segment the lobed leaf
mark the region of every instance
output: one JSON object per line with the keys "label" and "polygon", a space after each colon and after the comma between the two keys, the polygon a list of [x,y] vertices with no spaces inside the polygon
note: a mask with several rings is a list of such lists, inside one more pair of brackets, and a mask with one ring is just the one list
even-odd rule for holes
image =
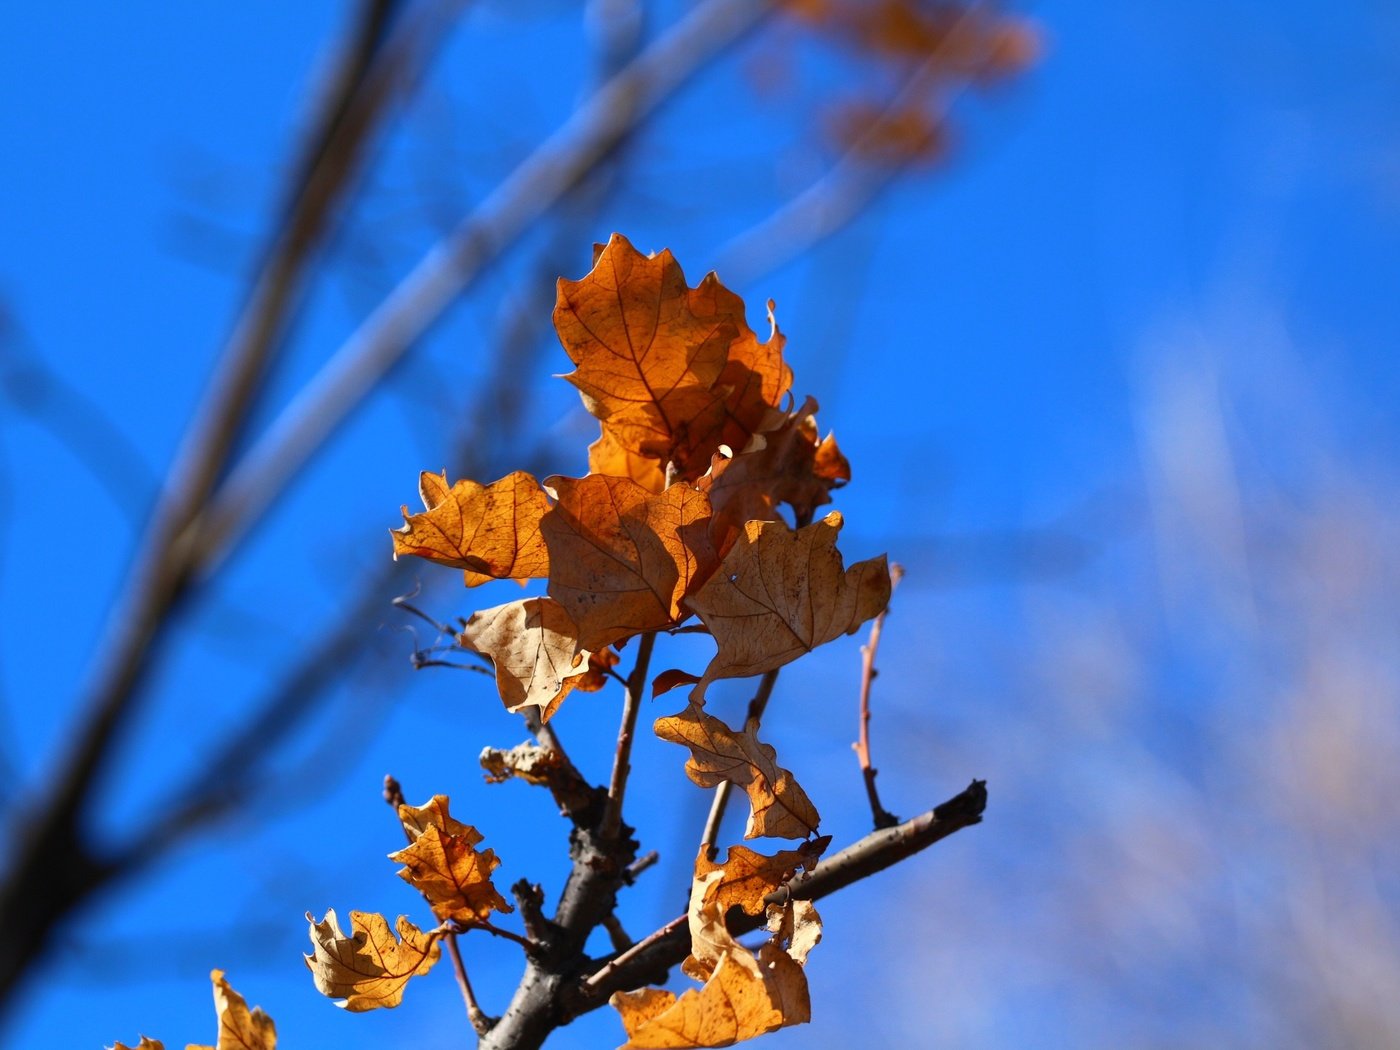
{"label": "lobed leaf", "polygon": [[457,640],[461,646],[490,658],[495,669],[498,691],[507,709],[514,712],[536,705],[546,721],[566,695],[581,682],[579,677],[593,672],[592,654],[578,649],[577,629],[562,605],[550,597],[532,597],[473,613]]}
{"label": "lobed leaf", "polygon": [[[216,1047],[189,1044],[186,1050],[275,1050],[276,1042],[275,1026],[271,1018],[260,1008],[249,1009],[244,998],[231,988],[222,970],[211,971],[214,999],[219,1021],[218,1039]],[[137,1049],[152,1047],[156,1050],[162,1050],[162,1045],[154,1040],[148,1042],[144,1037]]]}
{"label": "lobed leaf", "polygon": [[539,530],[540,520],[549,509],[548,500],[533,475],[518,470],[487,486],[463,478],[449,487],[445,473],[438,475],[425,472],[420,475],[420,494],[426,511],[411,515],[402,507],[405,524],[391,533],[396,555],[409,554],[465,570],[465,581],[470,587],[491,579],[522,579],[547,577],[549,570],[548,555]]}
{"label": "lobed leaf", "polygon": [[653,729],[661,739],[685,745],[692,751],[685,770],[693,781],[703,787],[712,787],[726,780],[745,790],[752,808],[744,837],[772,836],[787,838],[802,838],[815,833],[820,815],[789,771],[776,765],[774,748],[757,740],[757,720],[750,720],[742,733],[736,733],[718,719],[692,705],[679,714],[658,719]]}
{"label": "lobed leaf", "polygon": [[706,899],[716,901],[722,914],[737,906],[749,915],[762,914],[767,907],[764,898],[785,884],[799,868],[811,870],[830,841],[829,835],[799,845],[798,849],[781,851],[771,856],[765,856],[738,845],[729,847],[727,858],[722,864],[709,860],[703,849],[695,862],[695,878],[700,879],[718,872],[720,876],[707,884]]}
{"label": "lobed leaf", "polygon": [[596,651],[638,633],[667,627],[687,615],[680,601],[712,573],[717,562],[709,539],[710,505],[704,494],[686,484],[676,484],[655,495],[630,479],[592,474],[580,479],[553,477],[546,482],[558,500],[541,525],[553,567],[548,594],[558,601],[577,628],[577,645],[580,651]]}
{"label": "lobed leaf", "polygon": [[397,813],[411,841],[408,846],[389,855],[390,860],[405,865],[397,874],[423,894],[439,919],[466,922],[485,921],[492,911],[509,912],[515,910],[497,892],[489,877],[500,863],[493,850],[476,851],[483,837],[476,829],[450,817],[448,796],[436,795],[422,807],[401,805]]}
{"label": "lobed leaf", "polygon": [[340,929],[335,911],[329,909],[324,920],[318,922],[308,913],[313,954],[303,956],[319,992],[338,1001],[337,1005],[353,1012],[395,1007],[401,1002],[405,986],[412,977],[428,972],[439,958],[441,950],[436,933],[423,933],[404,916],[397,919],[398,940],[382,914],[353,911],[349,914],[353,933],[348,936]]}

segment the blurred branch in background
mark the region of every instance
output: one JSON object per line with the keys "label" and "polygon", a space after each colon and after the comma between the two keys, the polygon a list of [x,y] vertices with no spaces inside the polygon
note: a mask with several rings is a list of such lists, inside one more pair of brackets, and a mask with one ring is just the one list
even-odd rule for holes
{"label": "blurred branch in background", "polygon": [[[93,788],[152,689],[150,670],[196,599],[208,601],[238,545],[286,495],[288,486],[413,346],[509,250],[528,245],[527,284],[498,323],[486,375],[462,410],[464,425],[450,460],[459,476],[493,475],[510,452],[517,466],[533,358],[546,343],[553,278],[576,267],[629,161],[627,146],[681,87],[764,23],[776,6],[759,0],[705,0],[645,45],[643,5],[612,0],[589,5],[597,36],[596,87],[557,131],[540,143],[411,267],[260,434],[251,422],[267,405],[267,378],[292,341],[296,320],[353,214],[356,192],[391,127],[458,21],[463,3],[364,0],[320,92],[243,305],[185,439],[156,496],[81,703],[72,704],[66,754],[36,782],[10,791],[18,831],[0,886],[0,1012],[12,1007],[21,982],[48,947],[55,929],[99,889],[140,870],[192,834],[277,789],[270,758],[341,683],[384,654],[365,642],[366,628],[393,595],[410,589],[409,573],[387,562],[355,583],[334,627],[317,633],[201,764],[197,776],[167,794],[172,801],[112,848],[97,848],[88,833],[97,802]],[[896,174],[927,160],[959,84],[1013,75],[1031,59],[1026,28],[983,5],[909,3],[789,3],[779,32],[836,32],[868,51],[874,75],[903,85],[864,131],[846,141],[834,174],[730,246],[730,265],[750,277],[799,254],[857,217]],[[57,427],[73,405],[87,426],[62,429],[105,484],[115,473],[97,464],[98,454],[122,460],[113,496],[127,502],[151,484],[101,414],[64,393],[62,382],[6,352],[6,390]],[[824,199],[822,222],[791,222],[790,209]]]}

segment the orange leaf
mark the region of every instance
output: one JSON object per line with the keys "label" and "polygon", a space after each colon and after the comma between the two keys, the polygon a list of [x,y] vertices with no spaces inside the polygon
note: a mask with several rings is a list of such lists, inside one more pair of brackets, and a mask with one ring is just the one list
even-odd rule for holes
{"label": "orange leaf", "polygon": [[396,555],[409,554],[464,569],[468,587],[493,579],[523,579],[545,577],[549,571],[548,555],[540,532],[540,520],[549,509],[548,500],[533,476],[518,470],[487,486],[463,479],[449,487],[445,474],[420,474],[420,494],[426,510],[413,516],[403,507],[404,526],[392,532]]}
{"label": "orange leaf", "polygon": [[440,920],[485,921],[492,911],[510,912],[514,910],[497,892],[489,878],[500,863],[493,850],[478,851],[474,848],[483,838],[477,830],[452,818],[448,811],[448,797],[436,795],[422,807],[400,805],[398,812],[403,826],[412,841],[407,847],[389,855],[389,859],[405,866],[398,874],[422,893]]}
{"label": "orange leaf", "polygon": [[164,1046],[163,1042],[142,1035],[138,1044],[134,1047],[130,1047],[120,1041],[116,1042],[110,1050],[164,1050]]}
{"label": "orange leaf", "polygon": [[763,898],[779,888],[792,877],[798,868],[811,869],[830,841],[830,835],[804,843],[794,850],[783,850],[772,856],[765,856],[738,845],[730,846],[725,862],[720,864],[710,861],[702,850],[696,860],[695,873],[697,879],[701,879],[720,871],[722,876],[707,883],[706,899],[715,901],[722,915],[736,905],[751,915],[759,915],[767,906]]}
{"label": "orange leaf", "polygon": [[654,699],[679,686],[687,684],[694,685],[700,681],[700,677],[680,669],[668,669],[655,676],[652,683],[652,695]]}
{"label": "orange leaf", "polygon": [[780,667],[821,645],[853,630],[885,608],[891,590],[885,555],[845,568],[835,544],[843,519],[835,511],[824,520],[794,531],[781,521],[751,521],[708,581],[687,601],[716,639],[718,650],[691,698],[699,703],[709,682],[720,678],[747,677]]}
{"label": "orange leaf", "polygon": [[[219,1019],[219,1034],[216,1048],[189,1044],[186,1050],[275,1050],[276,1042],[275,1026],[270,1017],[260,1008],[249,1009],[244,998],[231,988],[222,970],[211,971],[214,1000]],[[162,1043],[144,1038],[136,1050],[162,1050]]]}
{"label": "orange leaf", "polygon": [[746,791],[751,805],[751,813],[744,837],[771,836],[787,838],[803,838],[815,832],[819,819],[816,809],[789,772],[776,764],[774,748],[757,741],[757,720],[750,720],[742,733],[736,733],[721,721],[693,705],[678,714],[658,719],[653,727],[660,739],[687,746],[692,751],[685,770],[693,781],[703,787],[712,787],[727,780]]}
{"label": "orange leaf", "polygon": [[590,672],[591,653],[578,652],[575,626],[562,606],[550,597],[531,597],[473,613],[458,639],[460,646],[489,657],[495,668],[499,693],[508,710],[513,712],[532,705],[547,713]]}
{"label": "orange leaf", "polygon": [[397,919],[398,940],[390,930],[384,915],[354,911],[350,913],[352,935],[347,935],[340,929],[336,913],[332,909],[320,923],[307,914],[314,954],[303,956],[317,989],[324,995],[341,1000],[337,1004],[352,1012],[360,1012],[382,1007],[391,1008],[400,1004],[406,983],[414,976],[427,973],[441,956],[437,934],[422,932],[404,916]]}
{"label": "orange leaf", "polygon": [[622,478],[591,475],[581,479],[554,477],[547,481],[558,502],[541,524],[553,567],[548,593],[561,604],[577,628],[579,649],[593,652],[638,633],[666,627],[686,615],[679,602],[714,569],[715,558],[708,536],[710,506],[704,495],[687,485],[676,484],[655,496],[635,482]]}

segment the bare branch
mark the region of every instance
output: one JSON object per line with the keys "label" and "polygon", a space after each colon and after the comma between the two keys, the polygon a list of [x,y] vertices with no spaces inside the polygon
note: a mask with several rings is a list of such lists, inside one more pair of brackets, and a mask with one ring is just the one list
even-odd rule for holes
{"label": "bare branch", "polygon": [[[900,822],[896,816],[883,808],[878,795],[875,782],[878,771],[871,764],[869,741],[870,697],[873,682],[877,674],[875,663],[884,621],[888,612],[888,605],[875,618],[871,626],[868,643],[861,648],[862,670],[859,698],[859,740],[852,746],[857,756],[872,814],[874,825],[877,829],[891,827]],[[903,567],[896,563],[889,566],[891,596],[903,575]]]}
{"label": "bare branch", "polygon": [[648,632],[640,637],[636,661],[624,689],[624,711],[615,752],[613,768],[609,786],[607,808],[599,829],[604,839],[615,835],[621,823],[622,806],[630,770],[630,757],[641,700],[645,690],[649,665],[656,638],[656,632]]}

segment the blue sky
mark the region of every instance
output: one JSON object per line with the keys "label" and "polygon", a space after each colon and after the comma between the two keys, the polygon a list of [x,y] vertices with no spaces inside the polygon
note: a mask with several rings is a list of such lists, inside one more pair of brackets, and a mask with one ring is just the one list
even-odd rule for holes
{"label": "blue sky", "polygon": [[[1162,881],[1191,845],[1124,845],[1136,830],[1240,768],[1231,741],[1272,717],[1291,636],[1342,569],[1298,571],[1299,595],[1269,597],[1303,556],[1286,539],[1329,508],[1346,507],[1343,549],[1394,531],[1400,319],[1400,15],[1383,4],[1202,2],[1038,5],[1046,56],[1017,84],[957,99],[957,148],[947,165],[903,179],[861,222],[787,266],[737,283],[756,323],[774,297],[801,393],[814,393],[856,472],[840,499],[848,560],[886,551],[912,569],[891,621],[882,784],[906,816],[986,775],[994,799],[987,824],[827,909],[828,939],[813,957],[814,1027],[772,1037],[769,1045],[842,1045],[867,1030],[895,1045],[1097,1046],[1118,1030],[1169,1042],[1287,1040],[1269,1025],[1272,983],[1252,976],[1273,919],[1245,909],[1305,845],[1291,830],[1185,895]],[[169,461],[237,307],[312,85],[347,9],[331,3],[110,7],[58,2],[7,11],[0,53],[0,296],[20,335],[11,336],[124,434],[132,455],[82,423],[76,452],[7,399],[0,431],[6,609],[0,656],[9,776],[36,795],[82,684],[153,480]],[[557,892],[563,831],[547,803],[517,784],[486,789],[473,767],[480,746],[516,744],[524,734],[472,680],[409,670],[406,659],[342,694],[277,765],[289,775],[276,803],[195,842],[83,912],[0,1036],[7,1046],[98,1045],[144,1032],[176,1045],[213,1037],[206,972],[215,966],[277,1019],[283,1046],[461,1045],[460,1008],[447,969],[412,987],[401,1010],[348,1018],[315,994],[302,966],[303,911],[418,908],[382,855],[397,846],[377,781],[393,771],[414,800],[445,791],[505,859],[505,882],[527,874]],[[337,618],[350,582],[389,551],[384,531],[414,498],[417,471],[444,466],[452,400],[483,380],[479,349],[529,273],[518,250],[448,315],[252,539],[157,668],[152,699],[123,743],[94,834],[119,840],[291,658]],[[444,215],[460,214],[570,112],[586,78],[578,17],[565,4],[474,5],[384,152],[352,231],[310,304],[258,417],[268,421],[431,241]],[[823,157],[801,116],[842,62],[818,47],[795,53],[785,94],[754,95],[744,71],[777,57],[759,37],[691,86],[638,141],[635,169],[578,246],[571,278],[587,268],[589,242],[618,229],[643,248],[670,247],[696,281],[734,238],[819,172]],[[858,641],[845,638],[782,680],[771,737],[817,801],[839,843],[864,833],[850,744]],[[704,798],[685,782],[676,750],[653,740],[638,749],[635,823],[666,859],[631,902],[635,936],[672,915]],[[546,471],[581,471],[581,423],[557,348],[541,357],[532,426],[546,431]],[[1089,913],[1072,937],[1058,922],[1081,907],[1085,844],[1148,860],[1121,868],[1130,923]],[[1238,519],[1249,542],[1251,575],[1247,642],[1225,586],[1233,560],[1210,561],[1215,524]],[[513,985],[517,960],[496,944],[470,945],[477,990],[498,1010]],[[560,715],[573,751],[610,746],[614,697]],[[558,1046],[613,1046],[621,1030],[605,1011],[560,1033]],[[1393,726],[1396,677],[1359,631],[1357,667],[1381,660],[1378,725]],[[1119,688],[1114,702],[1056,676],[1077,657]],[[433,609],[447,618],[509,597],[433,589]],[[1055,824],[1053,797],[1085,790],[1082,838]],[[1358,577],[1390,580],[1395,561],[1380,543]],[[927,1015],[928,986],[957,988],[958,1007]],[[1237,853],[1218,829],[1195,841],[1201,856]],[[1375,891],[1388,921],[1397,915],[1394,886]],[[365,643],[403,624],[387,609]],[[1176,1000],[1194,1003],[1173,1025],[1161,1017]],[[912,900],[917,922],[884,909]]]}

